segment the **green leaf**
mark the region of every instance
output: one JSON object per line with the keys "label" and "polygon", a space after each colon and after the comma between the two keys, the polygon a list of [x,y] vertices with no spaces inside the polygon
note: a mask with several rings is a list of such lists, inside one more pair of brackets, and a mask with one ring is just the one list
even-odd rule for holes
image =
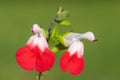
{"label": "green leaf", "polygon": [[63,10],[61,6],[60,6],[57,12],[57,15],[60,15],[61,14]]}
{"label": "green leaf", "polygon": [[62,50],[66,49],[64,41],[64,37],[71,32],[67,32],[62,34],[57,35],[56,39],[58,39],[56,40],[60,42],[56,42],[58,43],[51,49],[54,53],[59,51]]}
{"label": "green leaf", "polygon": [[67,20],[63,20],[63,21],[59,23],[63,26],[70,26],[72,24]]}
{"label": "green leaf", "polygon": [[49,42],[48,41],[49,47],[55,46],[54,45],[57,41],[56,36],[57,38],[58,33],[58,29],[57,26],[54,26],[53,30],[51,32]]}
{"label": "green leaf", "polygon": [[56,37],[58,33],[58,29],[57,26],[54,26],[54,27],[51,33],[50,38],[52,38]]}

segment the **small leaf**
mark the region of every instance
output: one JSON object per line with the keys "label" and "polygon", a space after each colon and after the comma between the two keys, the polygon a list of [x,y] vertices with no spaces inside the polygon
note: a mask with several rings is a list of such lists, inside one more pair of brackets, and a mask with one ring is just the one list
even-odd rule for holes
{"label": "small leaf", "polygon": [[49,42],[49,47],[52,47],[55,43],[56,42],[57,42],[56,36],[58,35],[58,31],[57,26],[54,26],[53,30],[51,31],[50,38],[48,44]]}
{"label": "small leaf", "polygon": [[50,38],[55,37],[56,37],[58,33],[58,29],[57,26],[54,26],[54,27],[51,33]]}
{"label": "small leaf", "polygon": [[72,24],[67,20],[65,20],[60,23],[62,26],[70,26]]}
{"label": "small leaf", "polygon": [[63,10],[61,6],[60,6],[57,12],[57,15],[60,15]]}

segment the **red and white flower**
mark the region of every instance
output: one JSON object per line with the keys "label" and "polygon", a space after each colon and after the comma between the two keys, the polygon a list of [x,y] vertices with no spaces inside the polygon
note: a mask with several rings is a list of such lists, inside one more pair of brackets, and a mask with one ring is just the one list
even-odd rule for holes
{"label": "red and white flower", "polygon": [[26,45],[23,47],[19,49],[18,50],[16,53],[16,59],[18,63],[23,69],[28,70],[32,70],[34,69],[38,72],[42,72],[48,70],[50,70],[54,63],[55,57],[53,53],[48,47],[47,41],[46,40],[44,36],[43,35],[42,29],[36,24],[34,24],[32,28],[32,32],[36,35],[31,36]]}
{"label": "red and white flower", "polygon": [[75,75],[81,73],[81,72],[84,68],[84,56],[83,58],[84,54],[84,46],[82,42],[78,40],[84,39],[91,40],[89,41],[94,41],[95,40],[94,35],[92,32],[88,32],[83,34],[73,33],[69,33],[68,35],[64,36],[64,42],[66,47],[69,47],[67,51],[63,53],[63,54],[60,60],[60,67],[64,73],[65,72],[68,70],[70,71],[70,74]]}

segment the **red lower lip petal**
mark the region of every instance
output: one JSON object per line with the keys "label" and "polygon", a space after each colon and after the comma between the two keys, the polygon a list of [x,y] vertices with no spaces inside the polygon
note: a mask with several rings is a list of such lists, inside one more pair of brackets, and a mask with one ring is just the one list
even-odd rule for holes
{"label": "red lower lip petal", "polygon": [[31,52],[29,48],[25,47],[18,49],[18,51],[16,53],[16,59],[20,67],[21,67],[26,70],[33,70],[34,68],[35,61],[35,57],[33,53]]}
{"label": "red lower lip petal", "polygon": [[71,57],[69,52],[65,52],[65,54],[64,52],[60,60],[60,67],[63,72],[66,72],[68,69],[70,72],[70,74],[75,75],[81,73],[84,68],[84,61],[83,57],[78,58],[77,54],[76,53],[73,55]]}

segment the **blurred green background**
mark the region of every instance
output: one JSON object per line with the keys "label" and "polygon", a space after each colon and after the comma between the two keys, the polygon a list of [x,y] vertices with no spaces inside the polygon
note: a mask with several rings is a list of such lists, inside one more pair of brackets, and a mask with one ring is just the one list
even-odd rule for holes
{"label": "blurred green background", "polygon": [[61,30],[74,30],[72,31],[83,33],[87,31],[93,31],[96,37],[100,37],[98,42],[94,43],[85,40],[83,41],[85,46],[85,66],[84,71],[80,74],[76,76],[72,76],[67,72],[68,73],[63,73],[60,69],[59,64],[59,60],[61,56],[62,52],[58,54],[56,54],[56,61],[54,66],[50,72],[47,75],[45,80],[120,80],[120,27],[120,2],[115,0],[111,1],[107,1],[83,0],[50,0],[52,1],[46,0],[25,0],[27,1],[21,0],[16,1],[14,0],[7,0],[9,1],[4,0],[0,0],[0,80],[35,80],[35,78],[36,72],[34,71],[29,72],[22,69],[17,65],[15,58],[16,50],[21,47],[24,46],[30,36],[32,35],[31,30],[31,26],[35,23],[36,23],[42,26],[47,30],[52,20],[56,14],[56,11],[59,5],[62,5],[65,10],[69,10],[70,16],[69,20],[71,21],[72,25],[70,28],[65,27]]}

